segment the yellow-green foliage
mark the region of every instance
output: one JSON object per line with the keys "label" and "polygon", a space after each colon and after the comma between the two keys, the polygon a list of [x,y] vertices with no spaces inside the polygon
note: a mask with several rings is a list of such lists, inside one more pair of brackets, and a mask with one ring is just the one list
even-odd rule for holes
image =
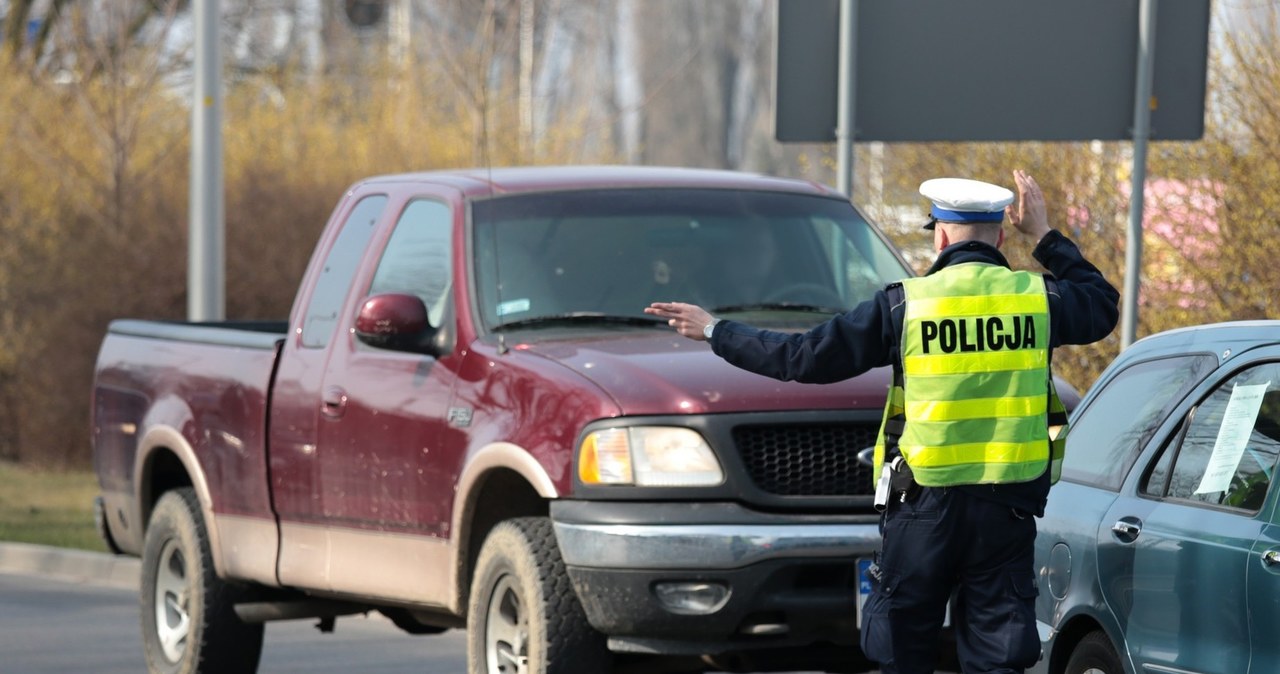
{"label": "yellow-green foliage", "polygon": [[[108,320],[119,317],[181,318],[185,312],[189,115],[185,74],[169,72],[152,48],[142,44],[98,45],[84,37],[82,68],[31,75],[30,63],[0,62],[0,457],[57,467],[86,465],[89,454],[88,400],[94,354]],[[477,86],[487,52],[480,49],[399,68],[373,63],[357,76],[295,72],[288,68],[227,79],[225,153],[228,317],[236,318],[284,317],[319,231],[346,186],[367,175],[448,167],[608,161],[613,151],[597,139],[609,134],[568,121],[543,131],[536,143],[518,137],[514,85]],[[1280,197],[1280,106],[1272,99],[1280,89],[1279,8],[1262,5],[1223,32],[1211,69],[1208,129],[1204,142],[1152,145],[1151,178],[1192,186],[1184,205],[1165,205],[1166,233],[1149,232],[1139,335],[1206,321],[1274,316],[1271,297],[1280,286],[1280,240],[1273,235]],[[914,189],[923,178],[957,174],[1009,184],[1008,170],[1025,167],[1043,184],[1054,224],[1065,229],[1118,287],[1122,284],[1129,143],[904,144],[888,148],[883,179],[884,204],[919,203]],[[1088,386],[1119,349],[1117,334],[1099,344],[1059,350],[1054,367],[1081,389]],[[1026,241],[1011,235],[1007,251],[1015,266],[1034,267]],[[870,189],[857,201],[889,226],[907,217],[867,201]],[[815,164],[795,169],[823,180],[828,167]],[[913,226],[899,243],[920,243]]]}
{"label": "yellow-green foliage", "polygon": [[[1248,12],[1214,19],[1226,22],[1221,41],[1215,43],[1210,66],[1205,139],[1193,142],[1154,142],[1150,148],[1138,337],[1170,329],[1213,322],[1277,317],[1274,296],[1280,284],[1280,239],[1275,236],[1280,197],[1280,109],[1273,98],[1280,89],[1280,54],[1274,47],[1280,32],[1280,6],[1262,4]],[[1044,188],[1052,224],[1071,236],[1119,290],[1124,282],[1131,143],[985,143],[898,145],[888,148],[884,184],[890,203],[913,203],[915,186],[924,178],[946,175],[966,176],[1011,185],[1008,171],[1017,167],[1030,171]],[[1083,391],[1119,351],[1119,330],[1099,344],[1061,349],[1055,353],[1055,370]],[[1005,250],[1013,265],[1036,269],[1027,240],[1009,231]],[[901,244],[919,244],[914,227],[902,227]],[[895,223],[896,212],[879,212],[893,231]]]}
{"label": "yellow-green foliage", "polygon": [[[185,91],[169,86],[173,74],[161,70],[156,54],[134,47],[88,71],[37,79],[16,64],[0,63],[0,338],[0,457],[51,466],[85,466],[89,455],[88,403],[94,355],[107,323],[117,317],[182,318],[185,312],[189,114]],[[356,80],[283,71],[231,81],[226,90],[225,167],[227,242],[227,313],[229,318],[281,318],[287,315],[302,271],[330,211],[348,185],[370,175],[439,168],[609,160],[608,148],[585,147],[574,124],[545,130],[535,145],[516,139],[514,97],[495,94],[486,116],[429,62],[409,70],[375,67]]]}
{"label": "yellow-green foliage", "polygon": [[1226,36],[1215,58],[1210,81],[1210,124],[1203,142],[1175,145],[1153,157],[1153,170],[1176,179],[1203,184],[1203,192],[1214,192],[1216,199],[1187,203],[1188,222],[1213,221],[1217,231],[1185,232],[1188,236],[1205,238],[1202,246],[1184,246],[1170,255],[1178,265],[1178,272],[1193,282],[1201,299],[1208,305],[1203,313],[1216,320],[1276,318],[1275,295],[1280,286],[1280,239],[1275,236],[1280,203],[1280,107],[1274,98],[1280,89],[1280,55],[1274,46],[1280,34],[1280,7],[1270,3],[1242,9],[1236,14],[1223,18]]}

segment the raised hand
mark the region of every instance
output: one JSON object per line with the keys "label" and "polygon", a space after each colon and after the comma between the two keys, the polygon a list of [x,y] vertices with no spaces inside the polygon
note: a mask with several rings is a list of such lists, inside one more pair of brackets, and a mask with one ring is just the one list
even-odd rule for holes
{"label": "raised hand", "polygon": [[1038,241],[1050,231],[1043,194],[1033,177],[1021,170],[1014,170],[1013,175],[1017,188],[1018,200],[1006,208],[1006,214],[1011,224],[1019,231],[1030,236]]}

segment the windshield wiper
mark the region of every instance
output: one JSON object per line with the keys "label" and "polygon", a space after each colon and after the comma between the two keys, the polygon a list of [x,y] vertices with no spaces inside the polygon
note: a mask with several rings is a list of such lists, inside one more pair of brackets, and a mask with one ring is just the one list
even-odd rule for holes
{"label": "windshield wiper", "polygon": [[552,327],[560,325],[589,324],[608,324],[642,326],[666,326],[666,321],[660,318],[644,316],[611,315],[599,312],[571,312],[526,318],[502,323],[494,327],[495,332],[514,328],[537,327]]}
{"label": "windshield wiper", "polygon": [[844,309],[802,303],[780,302],[767,302],[763,303],[738,304],[722,306],[708,310],[714,315],[728,313],[757,311],[792,311],[809,313],[838,314],[846,313]]}

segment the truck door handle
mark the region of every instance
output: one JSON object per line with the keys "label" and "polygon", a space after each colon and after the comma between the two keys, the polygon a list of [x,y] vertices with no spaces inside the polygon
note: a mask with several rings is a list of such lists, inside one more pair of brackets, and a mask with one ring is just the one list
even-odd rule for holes
{"label": "truck door handle", "polygon": [[1131,542],[1137,538],[1141,532],[1141,522],[1133,521],[1129,518],[1125,518],[1117,521],[1112,525],[1111,530],[1116,537],[1123,542]]}
{"label": "truck door handle", "polygon": [[1279,564],[1280,564],[1280,550],[1276,549],[1271,549],[1264,552],[1261,557],[1261,561],[1265,567],[1272,568]]}
{"label": "truck door handle", "polygon": [[348,400],[345,390],[339,387],[334,386],[325,388],[322,399],[321,412],[327,417],[335,419],[342,417],[344,413]]}

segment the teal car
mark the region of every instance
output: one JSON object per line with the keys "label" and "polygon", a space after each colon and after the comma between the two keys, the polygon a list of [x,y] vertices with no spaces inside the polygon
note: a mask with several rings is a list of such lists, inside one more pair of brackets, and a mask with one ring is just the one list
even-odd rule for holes
{"label": "teal car", "polygon": [[1036,563],[1041,579],[1036,615],[1045,654],[1035,671],[1041,674],[1244,674],[1280,671],[1280,517],[1272,484],[1280,451],[1280,320],[1230,323],[1170,331],[1139,341],[1110,365],[1073,414],[1061,481],[1052,490],[1036,543]]}

